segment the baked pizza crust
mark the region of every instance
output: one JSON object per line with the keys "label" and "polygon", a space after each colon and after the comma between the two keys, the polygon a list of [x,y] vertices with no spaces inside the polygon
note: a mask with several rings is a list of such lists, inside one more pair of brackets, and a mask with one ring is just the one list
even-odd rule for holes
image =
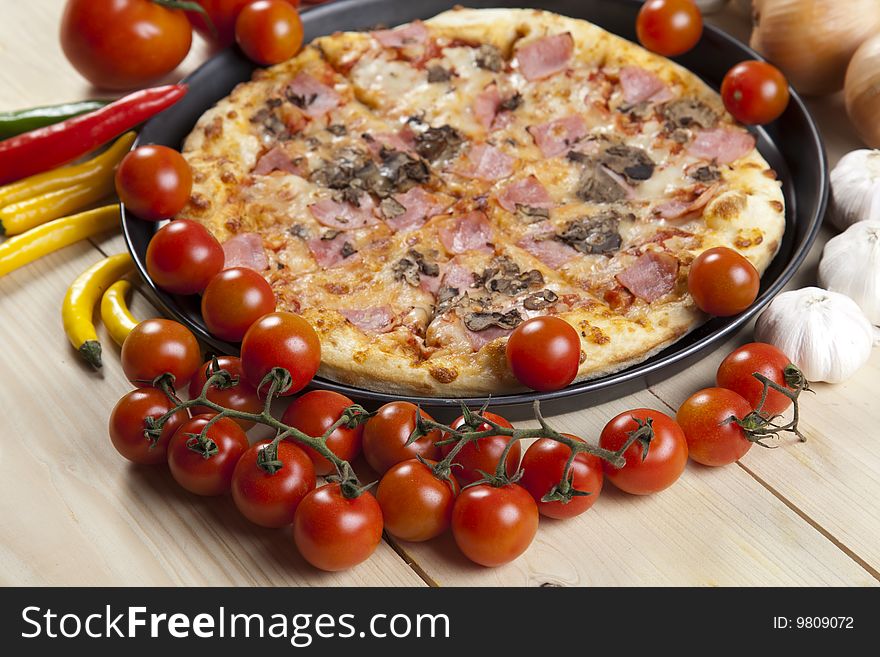
{"label": "baked pizza crust", "polygon": [[[740,251],[763,273],[778,250],[785,227],[783,198],[779,183],[757,149],[724,170],[725,190],[705,207],[702,218],[708,228],[690,250],[677,253],[682,262],[674,300],[651,304],[626,314],[617,313],[600,301],[560,314],[580,333],[583,357],[576,381],[590,379],[616,372],[647,359],[706,321],[686,291],[687,264],[704,249],[724,245]],[[278,208],[253,209],[237,189],[256,163],[263,146],[251,132],[248,117],[264,99],[268,88],[303,71],[320,77],[328,59],[337,66],[374,46],[368,34],[348,33],[319,38],[294,60],[255,74],[253,82],[242,84],[200,119],[183,150],[195,173],[193,201],[181,216],[205,223],[222,242],[241,231],[258,231],[269,245],[276,236],[271,216]],[[317,302],[312,306],[291,308],[312,323],[322,340],[322,363],[319,375],[345,384],[388,393],[457,397],[507,393],[523,389],[510,373],[505,360],[505,338],[496,339],[473,353],[463,350],[425,358],[423,345],[402,343],[398,331],[370,336],[329,306]],[[640,66],[697,98],[730,121],[717,94],[692,73],[670,61],[588,23],[538,10],[494,9],[478,10],[454,9],[425,22],[431,31],[453,39],[494,44],[509,58],[515,48],[546,35],[570,33],[575,41],[574,59],[595,67]],[[295,203],[300,213],[305,206],[295,199],[313,193],[310,183],[294,181],[262,178],[258,184],[272,186],[280,205]],[[387,271],[364,277],[351,287],[351,298],[380,298],[387,293]],[[336,85],[345,103],[357,99],[359,108],[380,102],[368,89]],[[308,275],[312,286],[328,285],[340,271],[329,270]],[[399,253],[406,236],[389,234],[386,253]],[[533,257],[530,264],[550,277],[558,275]],[[348,118],[359,126],[363,112],[352,109]],[[529,253],[517,252],[518,259],[530,260]],[[502,252],[517,250],[515,246],[500,246]]]}

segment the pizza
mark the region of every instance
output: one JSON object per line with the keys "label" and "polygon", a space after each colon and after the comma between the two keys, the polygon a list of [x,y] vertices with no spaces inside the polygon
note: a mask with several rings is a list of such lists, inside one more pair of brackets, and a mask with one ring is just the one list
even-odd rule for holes
{"label": "pizza", "polygon": [[457,8],[426,21],[370,32],[338,33],[315,40],[291,61],[258,72],[202,116],[182,149],[194,173],[193,195],[181,216],[203,223],[224,245],[228,266],[248,266],[262,272],[277,294],[279,309],[296,312],[311,322],[322,341],[322,377],[381,392],[458,397],[506,393],[521,389],[505,362],[506,337],[527,318],[550,314],[569,322],[581,337],[582,352],[577,381],[605,375],[640,362],[676,341],[706,320],[687,292],[688,265],[704,250],[718,245],[737,249],[763,273],[779,248],[785,224],[781,183],[757,150],[755,138],[727,114],[718,95],[688,70],[586,22],[538,10]]}

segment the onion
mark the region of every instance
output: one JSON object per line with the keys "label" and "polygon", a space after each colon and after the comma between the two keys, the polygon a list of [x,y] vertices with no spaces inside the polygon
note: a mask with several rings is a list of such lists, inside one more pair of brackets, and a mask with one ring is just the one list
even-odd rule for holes
{"label": "onion", "polygon": [[880,148],[880,34],[864,42],[855,53],[847,70],[845,85],[845,96],[847,112],[854,127],[866,144],[874,148]]}
{"label": "onion", "polygon": [[847,66],[857,48],[867,39],[880,30],[880,0],[763,0],[755,5],[755,24],[750,45],[780,68],[797,91],[807,95],[817,95],[835,92],[842,89]]}

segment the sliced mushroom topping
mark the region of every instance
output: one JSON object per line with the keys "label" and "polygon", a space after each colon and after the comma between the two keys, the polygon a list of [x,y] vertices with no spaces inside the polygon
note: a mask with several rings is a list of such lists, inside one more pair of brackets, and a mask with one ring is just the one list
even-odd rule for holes
{"label": "sliced mushroom topping", "polygon": [[459,289],[447,286],[443,286],[438,290],[437,299],[436,314],[441,315],[454,307],[461,299]]}
{"label": "sliced mushroom topping", "polygon": [[504,59],[502,53],[496,46],[489,44],[482,44],[479,49],[476,58],[477,65],[482,69],[494,72],[500,72],[504,66]]}
{"label": "sliced mushroom topping", "polygon": [[437,277],[440,272],[438,263],[426,260],[425,255],[414,249],[410,249],[405,257],[401,259],[393,266],[392,270],[395,276],[395,280],[404,280],[411,286],[416,287],[421,283],[421,274],[430,277]]}
{"label": "sliced mushroom topping", "polygon": [[482,331],[494,326],[504,329],[514,329],[523,322],[523,318],[516,309],[512,309],[504,313],[496,312],[476,312],[468,313],[464,318],[464,324],[470,330],[476,332]]}
{"label": "sliced mushroom topping", "polygon": [[380,209],[383,215],[387,219],[393,219],[406,213],[406,207],[391,197],[383,199],[380,205]]}
{"label": "sliced mushroom topping", "polygon": [[427,79],[429,83],[438,83],[450,81],[452,75],[451,71],[439,65],[431,65],[428,69]]}
{"label": "sliced mushroom topping", "polygon": [[288,89],[285,94],[287,100],[300,109],[306,109],[314,103],[318,97],[317,93],[308,94],[308,95],[295,93]]}
{"label": "sliced mushroom topping", "polygon": [[516,215],[519,220],[529,224],[536,223],[550,219],[550,210],[547,208],[541,208],[529,206],[528,205],[516,204]]}
{"label": "sliced mushroom topping", "polygon": [[327,131],[336,136],[343,136],[347,135],[347,129],[345,125],[339,124],[335,124],[327,127]]}
{"label": "sliced mushroom topping", "polygon": [[616,251],[620,248],[622,240],[619,231],[620,216],[614,212],[603,212],[595,216],[580,218],[568,223],[562,233],[558,235],[557,239],[584,254],[602,254]]}
{"label": "sliced mushroom topping", "polygon": [[714,182],[720,179],[721,176],[718,168],[711,165],[702,165],[690,168],[687,172],[687,175],[694,180],[699,182],[708,183]]}
{"label": "sliced mushroom topping", "polygon": [[249,121],[253,124],[260,124],[265,134],[283,142],[293,137],[285,124],[273,109],[277,106],[270,102],[278,99],[270,99],[267,103],[268,106],[262,108],[253,114]]}
{"label": "sliced mushroom topping", "polygon": [[626,199],[626,191],[600,166],[594,165],[587,168],[578,184],[576,195],[580,199],[588,202],[603,203],[612,203]]}
{"label": "sliced mushroom topping", "polygon": [[516,296],[532,288],[544,286],[544,279],[540,271],[534,270],[522,272],[517,264],[508,258],[503,256],[495,259],[492,267],[485,269],[478,279],[478,284],[491,293],[497,293],[509,296]]}
{"label": "sliced mushroom topping", "polygon": [[416,149],[419,155],[429,161],[435,162],[441,160],[446,160],[455,156],[464,142],[464,138],[459,132],[449,125],[445,125],[438,128],[429,128],[424,132],[416,136]]}
{"label": "sliced mushroom topping", "polygon": [[676,128],[690,128],[695,126],[706,129],[714,127],[719,119],[715,111],[701,101],[694,99],[686,98],[672,101],[663,105],[661,111],[663,116],[667,121],[670,127],[670,131]]}
{"label": "sliced mushroom topping", "polygon": [[578,151],[569,151],[566,156],[569,161],[582,164],[587,164],[592,162],[592,158],[588,154]]}
{"label": "sliced mushroom topping", "polygon": [[520,107],[523,103],[524,99],[521,93],[517,92],[501,102],[498,107],[500,111],[514,111]]}
{"label": "sliced mushroom topping", "polygon": [[528,310],[533,310],[535,311],[544,309],[553,304],[558,300],[558,295],[550,289],[545,289],[530,295],[523,300],[523,306]]}
{"label": "sliced mushroom topping", "polygon": [[328,230],[322,234],[320,239],[323,241],[330,241],[334,240],[337,236],[341,234],[342,231],[336,230]]}
{"label": "sliced mushroom topping", "polygon": [[340,253],[344,259],[353,255],[358,252],[349,241],[345,241],[342,246]]}
{"label": "sliced mushroom topping", "polygon": [[308,239],[310,236],[308,229],[302,224],[295,223],[288,227],[287,232],[291,235],[298,238],[303,239]]}
{"label": "sliced mushroom topping", "polygon": [[628,182],[635,183],[649,179],[653,175],[655,164],[645,151],[641,148],[623,145],[614,145],[606,148],[600,157],[600,162],[612,171],[625,177]]}
{"label": "sliced mushroom topping", "polygon": [[389,180],[397,192],[405,192],[416,184],[428,182],[430,176],[430,172],[426,163],[404,152],[383,148],[380,153],[382,161],[381,176]]}

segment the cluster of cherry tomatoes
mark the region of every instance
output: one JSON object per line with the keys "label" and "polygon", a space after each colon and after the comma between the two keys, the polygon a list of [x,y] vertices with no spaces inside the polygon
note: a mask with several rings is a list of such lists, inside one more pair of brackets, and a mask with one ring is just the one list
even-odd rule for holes
{"label": "cluster of cherry tomatoes", "polygon": [[[303,27],[297,10],[301,0],[196,0],[187,4],[174,0],[68,0],[61,24],[61,42],[65,55],[77,71],[97,87],[109,89],[130,89],[149,85],[173,71],[185,58],[191,48],[193,28],[215,47],[223,48],[237,42],[245,54],[259,65],[271,65],[287,60],[299,51],[303,38]],[[320,4],[327,0],[303,0],[302,4]]]}
{"label": "cluster of cherry tomatoes", "polygon": [[[782,114],[788,105],[790,95],[787,81],[779,69],[763,61],[751,60],[736,64],[726,75],[722,83],[721,94],[727,110],[740,122],[751,125],[762,125],[772,122]],[[681,55],[693,48],[701,38],[703,27],[701,12],[693,0],[646,0],[637,17],[637,35],[641,44],[653,52],[669,57]]]}
{"label": "cluster of cherry tomatoes", "polygon": [[[716,387],[697,392],[681,406],[676,419],[653,409],[634,409],[609,420],[597,442],[608,453],[620,452],[623,461],[614,464],[588,452],[576,452],[555,438],[540,437],[523,452],[509,421],[491,412],[459,417],[446,429],[408,401],[384,404],[364,423],[337,423],[354,402],[333,391],[311,391],[293,399],[281,416],[280,423],[310,437],[323,437],[334,461],[293,437],[250,444],[245,432],[257,421],[266,422],[266,383],[280,367],[288,373],[286,389],[274,389],[277,396],[294,396],[308,384],[320,364],[320,343],[312,328],[301,317],[274,311],[258,319],[245,332],[240,358],[224,356],[203,363],[197,339],[183,325],[161,318],[140,323],[122,346],[122,364],[126,376],[138,388],[124,395],[110,414],[109,431],[112,443],[123,456],[138,464],[167,463],[172,476],[183,488],[197,495],[216,496],[229,493],[240,512],[253,523],[274,529],[291,525],[295,545],[307,562],[326,571],[349,568],[369,558],[385,532],[404,541],[426,541],[450,530],[461,551],[472,561],[487,566],[498,566],[519,557],[535,538],[539,516],[570,519],[587,511],[598,499],[605,479],[628,494],[645,495],[662,491],[680,478],[688,458],[710,466],[727,465],[745,455],[753,441],[741,420],[759,410],[765,418],[784,412],[792,398],[765,386],[753,376],[756,371],[785,389],[789,359],[773,346],[755,343],[732,352],[719,367]],[[339,468],[361,455],[380,478],[374,494],[345,479],[351,468]],[[210,377],[223,369],[228,375],[227,385],[205,386]],[[188,388],[190,404],[172,398],[173,389]],[[494,430],[500,434],[467,439],[468,433]],[[319,486],[317,476],[342,475]],[[218,408],[232,411],[231,416],[217,418]],[[570,441],[583,442],[579,437],[563,434]]]}

